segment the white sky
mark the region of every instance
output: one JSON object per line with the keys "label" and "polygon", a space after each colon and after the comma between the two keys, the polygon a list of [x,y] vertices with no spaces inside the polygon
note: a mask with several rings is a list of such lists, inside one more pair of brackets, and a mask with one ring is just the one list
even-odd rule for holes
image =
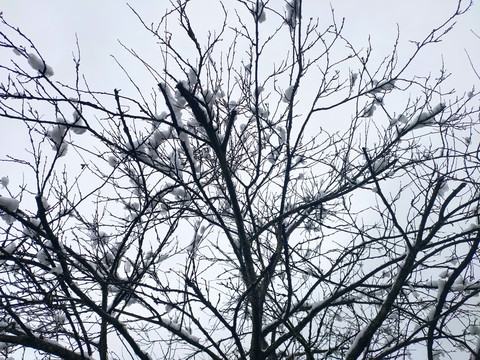
{"label": "white sky", "polygon": [[[78,35],[81,52],[81,73],[85,75],[92,89],[111,92],[116,88],[121,89],[124,96],[130,86],[125,76],[111,55],[115,55],[147,94],[157,85],[150,77],[145,77],[145,70],[117,41],[121,40],[128,48],[132,48],[154,65],[158,58],[158,71],[161,71],[160,51],[154,39],[144,28],[124,1],[114,0],[95,1],[91,0],[74,1],[54,0],[39,1],[21,0],[0,0],[0,8],[5,19],[11,24],[18,27],[31,39],[45,59],[54,68],[55,74],[52,80],[74,85],[75,75],[73,56],[76,51],[75,34]],[[373,47],[373,58],[378,62],[391,53],[397,30],[397,22],[400,28],[399,55],[405,59],[411,55],[415,47],[409,40],[422,40],[432,29],[446,20],[456,7],[456,0],[415,0],[393,1],[370,0],[356,1],[338,0],[333,3],[338,24],[345,17],[344,36],[358,48],[366,47],[369,36]],[[460,18],[456,28],[446,36],[444,42],[426,48],[411,69],[417,75],[437,74],[443,60],[448,71],[454,73],[447,84],[462,94],[470,90],[478,80],[473,78],[473,73],[464,50],[467,50],[480,71],[480,41],[472,32],[480,35],[480,5],[475,3],[470,12]],[[24,126],[11,120],[1,119],[0,131],[0,159],[9,153],[23,152],[27,140]],[[209,29],[220,26],[223,16],[218,11],[218,1],[192,0],[189,6],[194,17],[193,25],[199,31],[204,33]],[[165,1],[146,0],[130,2],[147,24],[158,22],[164,12]],[[331,2],[322,1],[305,2],[306,14],[317,15],[329,25],[331,21]],[[4,163],[0,163],[0,175],[7,173]],[[225,0],[226,7],[232,4],[234,0]],[[268,20],[261,25],[268,30]],[[187,44],[180,52],[188,52]],[[283,57],[283,49],[277,49]]]}
{"label": "white sky", "polygon": [[[19,0],[0,0],[0,8],[6,20],[18,27],[30,37],[54,68],[57,76],[63,80],[73,75],[72,53],[75,49],[75,32],[78,36],[82,52],[83,70],[90,80],[96,79],[110,89],[119,85],[118,69],[110,55],[113,54],[121,58],[126,53],[117,42],[118,38],[128,46],[139,50],[145,44],[144,52],[156,54],[151,37],[143,28],[124,1],[114,0],[96,1],[92,0],[72,1],[53,0],[41,1]],[[371,35],[374,50],[383,55],[390,52],[398,22],[401,32],[401,40],[406,46],[408,40],[423,38],[431,28],[446,18],[456,5],[455,0],[413,0],[393,1],[371,0],[355,1],[340,0],[333,2],[338,19],[346,18],[345,36],[360,46],[366,44],[367,37]],[[421,64],[436,69],[441,60],[440,56],[442,52],[449,69],[460,71],[455,73],[456,78],[460,76],[459,72],[464,69],[471,76],[464,48],[468,49],[473,59],[480,59],[480,40],[476,39],[470,30],[480,34],[480,5],[474,4],[470,12],[461,19],[456,29],[448,35],[444,43],[432,50]],[[163,13],[163,4],[168,1],[134,1],[130,3],[145,19],[148,24],[157,21]],[[216,2],[204,0],[193,0],[191,4],[199,18],[199,24],[203,24],[207,28],[221,17],[204,6]],[[330,1],[315,1],[314,7],[319,9],[318,13],[325,14],[326,21],[330,21]],[[228,6],[233,0],[227,0],[224,5]]]}
{"label": "white sky", "polygon": [[[82,60],[82,70],[93,89],[112,92],[114,88],[127,87],[125,77],[110,55],[114,55],[133,72],[141,71],[140,66],[119,44],[119,40],[154,62],[161,55],[152,37],[143,27],[124,1],[114,0],[95,1],[91,0],[73,1],[53,0],[41,1],[19,0],[0,0],[0,8],[5,19],[14,26],[18,26],[33,42],[55,71],[54,79],[71,84],[74,80],[73,54],[76,50],[75,33],[79,38]],[[365,47],[369,34],[378,59],[389,54],[396,35],[397,23],[400,27],[400,55],[409,56],[415,47],[407,41],[423,39],[430,29],[447,18],[457,4],[454,0],[415,0],[393,1],[370,0],[356,1],[340,0],[333,2],[337,19],[346,18],[344,36],[359,47]],[[427,75],[429,71],[437,71],[442,63],[442,54],[448,70],[454,73],[450,85],[462,92],[470,90],[473,83],[472,72],[464,49],[468,49],[472,59],[480,59],[480,40],[473,35],[472,30],[480,35],[480,5],[474,4],[470,12],[462,17],[453,32],[449,33],[442,44],[428,48],[415,64],[415,71]],[[217,1],[193,0],[190,5],[198,21],[194,25],[208,29],[222,18],[211,6]],[[163,7],[168,1],[131,1],[132,5],[148,24],[158,21],[164,11]],[[330,2],[324,0],[312,2],[312,12],[317,13],[329,23],[331,19]],[[232,4],[233,0],[225,0],[225,6]],[[133,76],[141,80],[141,72]],[[145,83],[147,89],[156,84]],[[268,26],[268,21],[261,25]]]}

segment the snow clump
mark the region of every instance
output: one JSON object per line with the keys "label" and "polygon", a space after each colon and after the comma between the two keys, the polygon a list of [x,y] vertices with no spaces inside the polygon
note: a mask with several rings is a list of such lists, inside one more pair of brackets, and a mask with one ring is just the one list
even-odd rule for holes
{"label": "snow clump", "polygon": [[439,196],[444,197],[446,193],[449,189],[449,187],[447,183],[445,183],[447,182],[443,183],[438,192]]}
{"label": "snow clump", "polygon": [[387,166],[388,165],[388,161],[385,157],[381,157],[373,162],[372,167],[373,171],[376,173],[383,171]]}
{"label": "snow clump", "polygon": [[287,1],[286,8],[286,23],[292,28],[296,27],[296,22],[297,18],[300,18],[300,1],[298,0],[289,0],[291,1]]}
{"label": "snow clump", "polygon": [[29,53],[28,56],[27,60],[29,65],[35,70],[36,70],[40,73],[46,75],[44,76],[50,77],[54,75],[54,73],[52,67],[46,64],[40,57],[33,53]]}
{"label": "snow clump", "polygon": [[188,74],[188,81],[190,85],[194,85],[197,81],[198,80],[197,75],[194,69],[192,68],[190,68]]}
{"label": "snow clump", "polygon": [[72,130],[74,133],[80,135],[86,132],[86,124],[81,113],[77,110],[76,109],[73,113],[73,120],[72,125],[81,126],[83,127],[73,127]]}
{"label": "snow clump", "polygon": [[9,254],[11,254],[16,250],[17,246],[15,242],[14,241],[12,242],[3,249],[3,250]]}
{"label": "snow clump", "polygon": [[403,114],[402,114],[397,117],[390,118],[390,125],[392,126],[398,124],[396,123],[406,124],[408,122],[408,118]]}
{"label": "snow clump", "polygon": [[440,103],[433,107],[431,111],[425,111],[414,117],[411,122],[408,126],[408,130],[414,127],[422,128],[421,127],[432,125],[435,123],[435,116],[442,112],[446,107],[445,103]]}
{"label": "snow clump", "polygon": [[0,197],[0,206],[4,207],[5,208],[9,211],[11,212],[15,212],[18,210],[19,204],[19,200],[14,199],[12,198],[1,196]]}
{"label": "snow clump", "polygon": [[283,102],[288,103],[290,102],[293,97],[294,93],[294,86],[290,86],[285,90],[283,98]]}
{"label": "snow clump", "polygon": [[171,128],[168,128],[164,130],[156,130],[149,139],[149,144],[153,149],[157,149],[159,145],[163,143],[165,140],[172,139],[174,136]]}
{"label": "snow clump", "polygon": [[63,269],[60,263],[56,264],[50,271],[50,273],[51,273],[55,275],[62,275],[63,273]]}
{"label": "snow clump", "polygon": [[366,106],[362,115],[360,116],[363,117],[372,117],[374,112],[376,109],[375,103],[373,101],[371,104]]}
{"label": "snow clump", "polygon": [[373,80],[372,83],[373,86],[372,93],[384,92],[393,90],[395,87],[395,80],[385,80],[380,82],[376,80]]}
{"label": "snow clump", "polygon": [[[37,235],[37,232],[29,227],[24,225],[23,226],[23,233],[25,236],[32,237]],[[40,229],[41,223],[40,219],[34,218],[30,220],[30,223],[34,226]]]}
{"label": "snow clump", "polygon": [[266,15],[264,10],[265,8],[265,4],[262,2],[264,1],[259,1],[259,8],[255,7],[255,15],[259,23],[263,23],[266,19]]}
{"label": "snow clump", "polygon": [[47,266],[49,265],[49,262],[47,253],[42,249],[36,255],[37,260],[41,263],[40,264]]}
{"label": "snow clump", "polygon": [[113,156],[109,156],[108,160],[108,164],[112,167],[116,167],[118,164],[118,162],[115,156],[111,155]]}
{"label": "snow clump", "polygon": [[62,118],[58,118],[56,122],[60,125],[56,125],[51,128],[47,130],[47,136],[53,143],[52,149],[57,151],[59,157],[64,156],[67,152],[68,148],[68,144],[64,140],[66,135],[67,127],[64,125],[66,121]]}
{"label": "snow clump", "polygon": [[467,97],[470,99],[474,97],[475,91],[475,86],[473,86],[471,92],[470,90],[467,94]]}
{"label": "snow clump", "polygon": [[166,111],[163,111],[159,114],[155,114],[154,113],[153,118],[158,121],[165,120],[167,118],[168,114]]}

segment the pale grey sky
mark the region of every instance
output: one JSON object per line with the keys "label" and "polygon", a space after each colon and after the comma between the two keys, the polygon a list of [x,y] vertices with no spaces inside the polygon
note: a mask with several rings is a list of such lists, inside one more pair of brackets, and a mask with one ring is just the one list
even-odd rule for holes
{"label": "pale grey sky", "polygon": [[[128,47],[134,49],[161,72],[161,55],[155,40],[144,28],[124,1],[114,0],[96,1],[92,0],[72,1],[55,0],[41,1],[19,0],[0,0],[0,7],[6,20],[11,24],[18,27],[31,39],[45,59],[54,68],[55,74],[52,80],[74,85],[75,75],[73,56],[76,52],[75,35],[77,33],[81,50],[81,71],[86,77],[92,89],[111,92],[116,88],[121,89],[124,96],[131,87],[126,77],[110,55],[115,55],[147,94],[157,85],[139,63],[120,46],[118,39]],[[358,48],[365,47],[370,36],[373,49],[372,59],[378,62],[391,53],[396,36],[397,22],[400,28],[399,57],[405,61],[413,52],[416,46],[408,40],[423,40],[433,27],[440,25],[449,17],[456,7],[456,0],[419,0],[388,1],[374,0],[354,1],[340,0],[335,2],[321,1],[304,3],[312,8],[306,10],[305,14],[320,15],[320,21],[330,25],[332,5],[338,24],[345,17],[344,36]],[[471,90],[472,86],[480,82],[474,78],[465,50],[466,48],[480,70],[480,41],[471,31],[480,34],[480,5],[474,4],[470,11],[458,19],[458,24],[444,39],[442,43],[427,47],[414,63],[411,72],[418,75],[436,74],[444,60],[447,70],[454,74],[446,84],[456,89],[460,94]],[[220,26],[223,18],[216,1],[194,0],[189,3],[194,27],[201,32]],[[22,152],[28,141],[24,127],[12,121],[2,121],[0,135],[0,158],[4,158],[9,153],[17,153],[16,149]],[[131,1],[131,5],[143,18],[147,24],[157,22],[164,13],[166,1]],[[188,43],[180,52],[189,52]],[[269,21],[260,25],[268,30]],[[233,0],[225,0],[227,9]],[[276,50],[283,54],[284,50],[280,46]],[[173,30],[176,24],[169,23]],[[349,113],[346,118],[347,124],[350,118]],[[0,175],[6,172],[0,168]],[[9,56],[16,58],[10,51]]]}
{"label": "pale grey sky", "polygon": [[[73,72],[72,53],[75,49],[75,34],[78,34],[82,53],[83,70],[91,80],[98,80],[110,88],[118,85],[118,69],[110,55],[113,54],[121,59],[131,60],[120,47],[118,40],[142,53],[157,54],[153,40],[144,29],[124,1],[112,0],[96,1],[92,0],[74,1],[51,0],[45,1],[14,0],[0,0],[0,7],[6,20],[18,27],[33,40],[42,54],[45,54],[62,81],[71,78]],[[375,52],[382,56],[391,51],[392,42],[395,38],[396,24],[400,25],[401,43],[405,51],[399,54],[408,56],[413,46],[408,46],[408,40],[421,40],[431,28],[441,23],[453,11],[457,1],[447,0],[423,0],[385,1],[377,0],[351,1],[343,0],[331,2],[321,0],[315,3],[314,7],[321,9],[315,13],[325,14],[325,22],[331,21],[330,6],[334,7],[337,19],[346,18],[344,35],[358,46],[364,46],[370,34]],[[480,35],[480,5],[474,4],[470,12],[463,16],[452,33],[446,37],[444,43],[429,49],[419,66],[436,68],[440,62],[440,54],[443,54],[448,68],[456,72],[455,77],[461,77],[460,71],[465,70],[469,73],[465,80],[470,77],[469,64],[463,49],[468,48],[472,59],[480,59],[480,40],[473,35],[472,30]],[[133,1],[129,3],[142,15],[147,23],[156,22],[164,12],[163,1]],[[194,13],[199,15],[197,24],[208,28],[222,17],[207,5],[215,2],[198,0],[190,2]],[[228,0],[224,2],[227,7],[232,0]]]}

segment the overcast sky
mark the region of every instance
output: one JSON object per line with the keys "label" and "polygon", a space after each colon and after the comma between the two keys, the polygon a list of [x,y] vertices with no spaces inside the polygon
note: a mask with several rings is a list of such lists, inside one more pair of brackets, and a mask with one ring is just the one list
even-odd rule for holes
{"label": "overcast sky", "polygon": [[[75,34],[78,34],[82,52],[83,70],[89,78],[101,80],[108,88],[118,86],[118,69],[110,55],[114,54],[120,58],[128,59],[117,40],[120,40],[128,46],[154,54],[151,37],[144,29],[123,0],[107,0],[97,1],[91,0],[73,1],[51,0],[41,1],[19,0],[0,0],[0,7],[6,20],[19,28],[31,38],[52,65],[59,78],[66,79],[73,75],[72,53],[75,49]],[[409,40],[422,39],[432,27],[436,26],[450,14],[456,5],[455,0],[414,0],[392,1],[373,0],[353,1],[342,0],[331,2],[339,19],[346,17],[345,36],[359,46],[364,45],[370,34],[374,48],[380,54],[388,53],[395,38],[396,24],[400,26],[402,44],[407,48]],[[475,38],[471,30],[480,35],[480,5],[475,4],[467,15],[461,18],[456,29],[445,38],[445,42],[425,55],[422,66],[438,67],[441,61],[440,54],[444,55],[448,68],[456,71],[455,77],[462,75],[457,72],[463,69],[471,75],[464,49],[467,47],[473,59],[480,59],[480,40]],[[164,12],[163,6],[168,1],[156,1],[132,1],[131,5],[142,15],[147,23],[157,21]],[[198,14],[198,25],[208,27],[221,17],[206,5],[215,1],[193,0],[191,6],[196,9],[192,13]],[[330,21],[329,1],[315,1],[315,7],[319,8],[318,14],[324,14],[326,21]],[[227,7],[233,0],[224,1]]]}
{"label": "overcast sky", "polygon": [[[147,94],[156,86],[152,78],[144,77],[146,73],[140,64],[119,44],[119,40],[129,48],[133,48],[155,66],[161,73],[161,55],[155,40],[143,27],[126,2],[119,0],[85,0],[79,1],[49,0],[41,1],[19,0],[0,0],[0,8],[6,21],[22,30],[32,41],[48,63],[53,67],[55,74],[52,80],[74,85],[75,75],[73,56],[76,51],[76,35],[78,36],[81,52],[81,73],[85,75],[92,89],[111,92],[117,87],[125,96],[129,83],[111,55],[117,58]],[[414,0],[392,1],[372,0],[352,1],[340,0],[335,2],[319,1],[305,1],[305,18],[310,14],[318,17],[327,25],[331,23],[331,5],[334,9],[338,23],[345,17],[344,36],[358,48],[365,47],[370,37],[377,61],[390,54],[397,34],[397,23],[400,29],[400,39],[399,54],[406,59],[411,55],[415,47],[409,40],[423,40],[431,29],[441,24],[452,14],[456,7],[456,0]],[[453,73],[448,85],[456,89],[461,94],[471,90],[472,85],[479,82],[473,75],[465,50],[466,48],[480,70],[480,41],[473,33],[480,34],[480,5],[475,4],[467,14],[459,18],[457,26],[447,35],[442,43],[426,48],[413,65],[412,70],[417,75],[426,75],[430,72],[437,74],[443,60],[448,71]],[[3,119],[0,125],[0,158],[23,150],[29,143],[23,124]],[[192,0],[189,6],[193,17],[192,22],[196,31],[203,32],[221,25],[222,15],[218,10],[218,1]],[[158,22],[165,11],[166,1],[141,0],[129,3],[139,13],[147,24]],[[224,5],[230,10],[234,0],[225,0]],[[8,173],[3,163],[0,167],[0,175]],[[268,19],[261,25],[264,29],[271,26]],[[345,124],[348,124],[351,114],[346,114]],[[7,56],[16,57],[9,50]],[[50,107],[47,115],[52,116]],[[189,51],[181,48],[180,52]]]}
{"label": "overcast sky", "polygon": [[[158,60],[157,70],[161,71],[161,55],[155,40],[143,27],[126,2],[118,0],[85,0],[79,1],[49,0],[41,1],[19,0],[0,0],[0,8],[6,21],[22,30],[32,41],[48,63],[53,67],[55,74],[52,80],[74,85],[75,75],[73,56],[76,51],[76,35],[78,36],[81,52],[81,73],[85,75],[92,89],[111,92],[117,87],[125,96],[129,83],[111,55],[115,56],[129,71],[132,76],[147,94],[156,85],[151,78],[141,78],[147,74],[140,64],[120,45],[119,40],[129,48],[133,48],[155,66]],[[423,40],[431,29],[441,24],[452,14],[456,7],[456,0],[415,0],[393,1],[370,0],[354,1],[339,0],[331,3],[326,1],[304,2],[305,6],[310,6],[305,13],[320,17],[320,22],[331,23],[331,5],[334,9],[338,23],[345,17],[344,36],[358,48],[365,47],[370,37],[377,61],[390,54],[397,34],[397,23],[400,29],[399,55],[405,59],[413,53],[415,46],[409,40]],[[417,75],[437,74],[444,60],[447,70],[453,73],[447,84],[462,94],[471,90],[472,85],[479,82],[473,75],[465,50],[466,49],[480,70],[480,41],[473,33],[480,34],[480,5],[474,4],[470,11],[459,19],[456,27],[447,35],[442,43],[426,48],[413,65],[412,70]],[[222,20],[217,1],[192,0],[189,6],[193,19],[194,28],[200,32],[219,27]],[[11,121],[2,121],[0,129],[0,159],[13,150],[13,146],[24,146],[21,137],[26,135],[23,126],[20,131],[14,127],[19,125]],[[158,22],[165,10],[166,1],[131,1],[131,6],[139,13],[147,24]],[[223,3],[230,10],[234,0],[227,0]],[[260,25],[268,29],[269,20]],[[9,51],[9,56],[16,57]],[[187,48],[178,50],[184,52]]]}
{"label": "overcast sky", "polygon": [[[129,48],[133,48],[155,66],[158,58],[157,70],[161,71],[161,61],[160,52],[155,40],[143,27],[126,2],[119,0],[85,0],[79,1],[49,0],[41,1],[19,0],[0,0],[0,8],[6,21],[19,28],[31,39],[45,59],[54,69],[55,75],[52,79],[67,84],[74,84],[75,74],[73,55],[76,51],[76,35],[78,36],[81,52],[81,71],[86,77],[92,89],[112,92],[115,88],[122,89],[124,96],[129,83],[111,55],[116,56],[147,94],[156,85],[151,78],[141,78],[147,74],[142,66],[121,47],[119,40]],[[399,55],[406,58],[411,55],[415,47],[409,40],[423,40],[433,27],[439,25],[451,15],[457,5],[455,0],[414,0],[392,1],[370,0],[354,1],[340,0],[331,3],[326,1],[305,2],[306,14],[318,15],[328,25],[331,21],[331,5],[335,10],[337,21],[345,18],[344,36],[358,48],[365,47],[370,36],[377,61],[391,53],[398,25],[400,29]],[[427,75],[430,71],[437,72],[444,60],[447,70],[453,73],[448,85],[463,93],[470,91],[475,81],[465,50],[466,48],[480,70],[480,41],[473,33],[480,34],[480,5],[474,4],[469,13],[460,18],[455,29],[446,36],[443,43],[426,48],[413,65],[412,70],[417,75]],[[190,6],[195,29],[199,32],[220,26],[222,20],[217,1],[192,0]],[[131,6],[139,13],[147,24],[157,22],[164,13],[166,1],[131,1]],[[3,143],[21,143],[17,137],[9,136],[15,124],[11,122],[2,124],[0,139]],[[1,158],[11,149],[4,146],[0,153]],[[234,0],[225,0],[223,4],[230,8]],[[260,26],[269,27],[268,20]],[[11,57],[15,57],[12,52],[8,52]],[[189,49],[178,49],[183,52]]]}

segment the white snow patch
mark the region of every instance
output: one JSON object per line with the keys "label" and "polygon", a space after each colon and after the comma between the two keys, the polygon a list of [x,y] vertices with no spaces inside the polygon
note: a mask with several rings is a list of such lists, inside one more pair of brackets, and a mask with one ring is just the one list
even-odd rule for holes
{"label": "white snow patch", "polygon": [[468,225],[467,231],[473,231],[479,229],[480,225],[479,227],[479,224],[475,223],[471,223],[470,225],[469,223],[469,227]]}
{"label": "white snow patch", "polygon": [[169,129],[161,130],[156,130],[149,139],[149,143],[151,147],[155,149],[166,140],[169,139],[173,138],[173,133],[171,128],[167,128]]}
{"label": "white snow patch", "polygon": [[294,87],[293,86],[289,86],[285,91],[283,94],[283,102],[289,103],[291,101],[294,94],[293,89],[294,91]]}
{"label": "white snow patch", "polygon": [[449,271],[447,270],[443,270],[445,271],[440,272],[439,277],[443,279],[449,276]]}
{"label": "white snow patch", "polygon": [[1,196],[0,197],[0,206],[2,206],[8,210],[12,212],[16,212],[18,210],[19,204],[19,200],[14,199],[12,198]]}
{"label": "white snow patch", "polygon": [[54,74],[52,67],[46,64],[40,57],[33,53],[29,53],[28,55],[28,59],[27,60],[29,65],[34,69],[48,77],[53,76]]}
{"label": "white snow patch", "polygon": [[86,132],[86,124],[81,113],[77,110],[76,109],[73,113],[73,120],[72,125],[83,126],[81,127],[73,127],[72,130],[74,133],[80,135]]}
{"label": "white snow patch", "polygon": [[11,254],[15,251],[17,246],[15,242],[13,241],[8,245],[3,249],[3,250],[9,254]]}
{"label": "white snow patch", "polygon": [[299,10],[300,5],[300,1],[298,0],[291,0],[286,2],[286,23],[292,28],[296,27],[297,18],[301,17],[300,16],[300,8]]}
{"label": "white snow patch", "polygon": [[371,92],[376,93],[380,92],[389,91],[393,90],[395,87],[395,80],[386,80],[379,82],[377,80],[373,80],[372,82],[373,88],[371,91]]}
{"label": "white snow patch", "polygon": [[374,161],[372,165],[372,168],[375,173],[380,172],[386,168],[388,164],[388,160],[384,157],[381,157]]}
{"label": "white snow patch", "polygon": [[189,330],[190,329],[181,328],[181,333],[192,341],[194,342],[198,342],[199,340],[199,338],[195,336],[193,336]]}
{"label": "white snow patch", "polygon": [[197,81],[198,80],[197,75],[193,69],[191,68],[188,73],[188,81],[190,85],[194,85]]}
{"label": "white snow patch", "polygon": [[165,120],[168,115],[169,114],[165,111],[163,111],[159,114],[154,114],[154,116],[153,116],[155,120]]}
{"label": "white snow patch", "polygon": [[255,13],[259,23],[263,23],[266,19],[266,15],[264,10],[265,6],[263,2],[264,1],[260,1],[258,2],[259,6],[257,9],[255,6]]}
{"label": "white snow patch", "polygon": [[345,357],[346,359],[349,355],[358,344],[358,343],[360,340],[364,335],[365,331],[366,331],[367,327],[366,327],[360,331],[356,336],[352,344],[348,350],[345,355]]}
{"label": "white snow patch", "polygon": [[447,182],[443,183],[438,192],[438,194],[442,197],[444,197],[446,192],[449,190],[449,187],[447,183],[445,183]]}
{"label": "white snow patch", "polygon": [[59,275],[63,274],[63,270],[61,264],[59,263],[57,264],[56,265],[56,266],[52,268],[50,272],[53,273],[51,274]]}
{"label": "white snow patch", "polygon": [[439,298],[441,293],[442,293],[446,283],[446,280],[440,279],[439,281],[438,279],[437,286],[438,291],[437,296],[437,301],[438,299]]}
{"label": "white snow patch", "polygon": [[65,126],[59,124],[47,130],[47,135],[54,144],[53,149],[58,151],[59,157],[63,156],[66,154],[67,150],[67,144],[63,141],[65,137],[66,133],[66,129],[67,130]]}
{"label": "white snow patch", "polygon": [[480,335],[480,326],[477,326],[473,325],[469,327],[469,330],[468,328],[470,334],[473,334]]}
{"label": "white snow patch", "polygon": [[66,319],[66,317],[64,313],[58,312],[54,314],[55,322],[58,324],[64,324]]}
{"label": "white snow patch", "polygon": [[313,303],[312,305],[311,303],[311,307],[310,311],[314,311],[315,310],[321,306],[323,305],[324,301],[322,300],[323,301],[318,301]]}
{"label": "white snow patch", "polygon": [[398,123],[405,124],[409,121],[408,120],[406,116],[402,114],[397,117],[394,117],[390,119],[390,125],[392,125],[392,126]]}
{"label": "white snow patch", "polygon": [[451,288],[454,291],[460,292],[464,290],[465,289],[465,285],[461,283],[459,284],[453,284]]}
{"label": "white snow patch", "polygon": [[9,177],[7,176],[5,176],[1,178],[0,181],[1,185],[5,188],[8,186],[9,182]]}
{"label": "white snow patch", "polygon": [[374,112],[376,109],[376,107],[374,103],[372,103],[364,108],[364,111],[361,117],[372,117]]}
{"label": "white snow patch", "polygon": [[40,250],[37,254],[36,257],[41,264],[44,265],[49,265],[48,258],[46,252],[44,250]]}
{"label": "white snow patch", "polygon": [[108,164],[112,167],[116,167],[118,163],[118,162],[115,156],[111,155],[113,156],[109,156],[108,160]]}
{"label": "white snow patch", "polygon": [[440,103],[433,107],[431,111],[424,111],[422,112],[418,115],[414,117],[408,127],[410,129],[416,126],[420,128],[425,126],[432,125],[436,122],[435,121],[434,117],[444,110],[446,106],[444,103]]}

